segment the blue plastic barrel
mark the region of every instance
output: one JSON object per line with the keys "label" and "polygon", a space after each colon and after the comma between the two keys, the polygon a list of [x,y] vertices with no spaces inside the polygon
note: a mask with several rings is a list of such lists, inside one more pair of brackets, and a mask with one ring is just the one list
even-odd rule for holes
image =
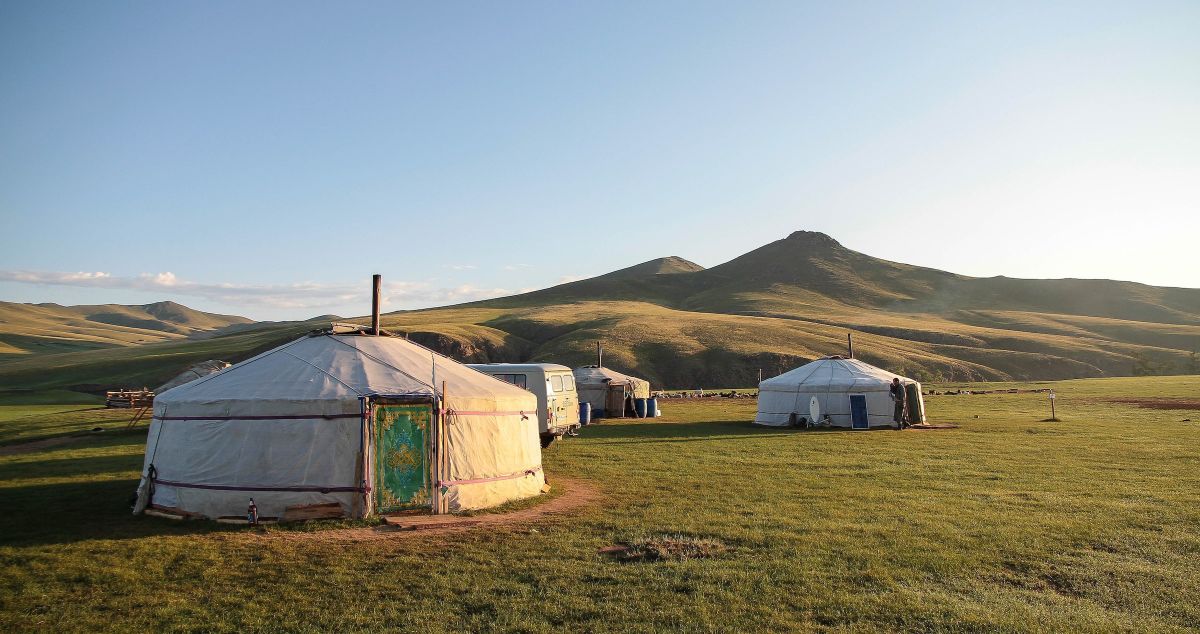
{"label": "blue plastic barrel", "polygon": [[652,397],[647,400],[647,417],[653,418],[659,415],[657,403],[657,397]]}
{"label": "blue plastic barrel", "polygon": [[635,416],[639,418],[645,418],[647,415],[647,399],[637,398],[634,401]]}
{"label": "blue plastic barrel", "polygon": [[588,402],[582,402],[579,406],[579,419],[581,425],[588,425],[591,421],[591,404]]}

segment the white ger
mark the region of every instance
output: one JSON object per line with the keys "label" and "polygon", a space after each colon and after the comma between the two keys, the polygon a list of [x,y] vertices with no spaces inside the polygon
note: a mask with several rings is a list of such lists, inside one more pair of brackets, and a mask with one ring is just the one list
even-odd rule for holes
{"label": "white ger", "polygon": [[920,384],[914,380],[891,373],[856,359],[832,356],[819,359],[780,375],[763,381],[759,384],[758,409],[754,424],[778,427],[824,425],[854,429],[894,427],[894,402],[890,395],[890,386],[894,378],[899,378],[908,395],[910,423],[924,422],[924,409]]}
{"label": "white ger", "polygon": [[262,518],[357,517],[410,509],[427,509],[436,513],[482,508],[539,494],[544,487],[539,439],[537,398],[531,393],[471,369],[402,338],[335,330],[306,336],[208,376],[168,390],[155,398],[135,513],[150,508],[177,515],[214,518],[244,517],[252,497]]}

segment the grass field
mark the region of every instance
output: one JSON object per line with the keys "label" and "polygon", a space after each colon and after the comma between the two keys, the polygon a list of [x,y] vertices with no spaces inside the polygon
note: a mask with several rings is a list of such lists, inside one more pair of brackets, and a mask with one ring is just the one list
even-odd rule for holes
{"label": "grass field", "polygon": [[[1057,384],[1059,423],[1050,423],[1045,394],[930,396],[926,402],[933,421],[959,423],[961,428],[941,431],[803,432],[752,428],[753,400],[664,401],[661,419],[597,424],[547,450],[543,459],[551,483],[558,475],[592,482],[606,500],[573,514],[530,524],[453,534],[410,534],[366,543],[334,539],[328,525],[260,529],[130,516],[126,507],[140,468],[145,431],[121,432],[127,414],[79,404],[27,403],[0,406],[0,565],[0,631],[142,630],[229,631],[243,630],[594,631],[1186,631],[1200,620],[1200,377],[1071,380]],[[728,549],[712,559],[621,563],[596,551],[612,544],[673,535],[714,540]],[[31,452],[13,453],[14,442],[71,440]],[[1144,399],[1140,404],[1109,402],[1113,398]]]}

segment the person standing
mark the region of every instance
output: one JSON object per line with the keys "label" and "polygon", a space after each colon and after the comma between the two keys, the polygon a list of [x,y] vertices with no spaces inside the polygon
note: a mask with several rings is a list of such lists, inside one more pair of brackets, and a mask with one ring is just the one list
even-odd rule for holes
{"label": "person standing", "polygon": [[901,384],[899,378],[894,378],[890,387],[890,395],[894,402],[894,421],[898,428],[903,428],[908,425],[905,420],[906,400],[906,395],[905,386]]}

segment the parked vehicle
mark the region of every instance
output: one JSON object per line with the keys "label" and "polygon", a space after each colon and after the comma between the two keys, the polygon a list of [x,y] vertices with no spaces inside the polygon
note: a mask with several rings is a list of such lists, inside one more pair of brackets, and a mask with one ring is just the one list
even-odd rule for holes
{"label": "parked vehicle", "polygon": [[544,363],[512,364],[507,363],[491,363],[487,364],[468,364],[469,367],[530,391],[536,395],[538,400],[538,417],[543,447],[548,447],[555,439],[580,427],[579,412],[579,399],[572,370],[567,366]]}

